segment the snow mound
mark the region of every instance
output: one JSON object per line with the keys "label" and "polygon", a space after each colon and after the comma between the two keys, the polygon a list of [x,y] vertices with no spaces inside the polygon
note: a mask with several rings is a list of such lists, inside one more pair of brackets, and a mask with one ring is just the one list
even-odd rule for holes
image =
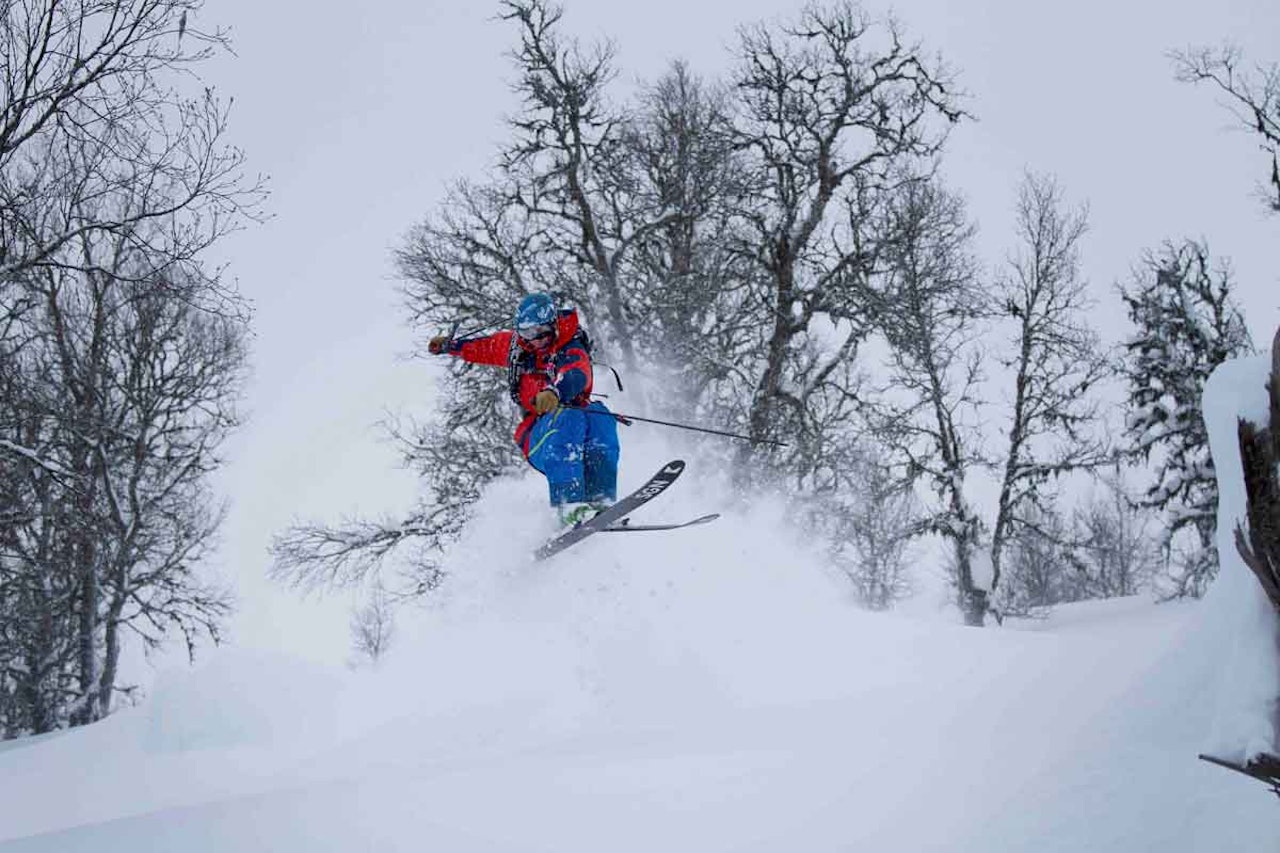
{"label": "snow mound", "polygon": [[1262,356],[1229,361],[1219,366],[1207,381],[1202,403],[1219,489],[1217,540],[1221,572],[1206,596],[1212,628],[1205,641],[1215,645],[1221,673],[1216,714],[1203,751],[1242,762],[1262,752],[1275,753],[1280,746],[1277,736],[1278,698],[1280,694],[1280,620],[1257,581],[1236,550],[1234,535],[1237,526],[1246,524],[1246,498],[1237,434],[1238,419],[1244,418],[1260,425],[1268,422],[1268,399],[1266,389],[1271,361]]}

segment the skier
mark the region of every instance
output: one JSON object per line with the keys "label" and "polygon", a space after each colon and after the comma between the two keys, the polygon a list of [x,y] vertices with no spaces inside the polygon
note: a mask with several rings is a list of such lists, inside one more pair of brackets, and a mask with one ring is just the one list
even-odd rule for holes
{"label": "skier", "polygon": [[461,339],[440,335],[429,340],[428,352],[455,356],[472,363],[508,368],[509,394],[525,414],[513,436],[527,461],[547,478],[550,502],[563,526],[573,527],[615,502],[619,445],[615,418],[601,402],[590,400],[593,380],[589,338],[579,323],[576,309],[558,310],[552,297],[541,292],[525,296],[518,306],[513,330],[504,330],[485,336]]}

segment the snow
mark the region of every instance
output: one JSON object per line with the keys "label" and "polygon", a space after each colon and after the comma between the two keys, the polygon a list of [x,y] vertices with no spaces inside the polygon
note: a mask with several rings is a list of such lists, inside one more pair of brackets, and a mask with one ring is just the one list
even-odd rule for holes
{"label": "snow", "polygon": [[[167,674],[146,702],[93,726],[0,750],[0,851],[421,851],[757,851],[802,850],[1090,851],[1271,849],[1280,834],[1280,808],[1261,784],[1195,760],[1215,719],[1224,645],[1246,643],[1226,630],[1234,587],[1213,601],[1158,605],[1139,597],[1063,607],[1050,618],[979,630],[957,626],[951,617],[907,618],[858,610],[838,575],[778,523],[769,500],[735,513],[724,486],[694,462],[679,482],[637,518],[683,518],[720,508],[725,516],[711,525],[666,534],[593,537],[552,561],[532,564],[526,555],[548,533],[541,482],[529,477],[496,484],[450,557],[447,595],[402,619],[395,647],[376,670],[351,672],[246,649],[223,649],[196,671]],[[632,435],[624,451],[623,483],[637,483],[672,454]],[[1236,657],[1241,676],[1257,661]]]}
{"label": "snow", "polygon": [[1237,424],[1240,417],[1261,425],[1268,422],[1266,383],[1270,368],[1269,359],[1260,356],[1226,362],[1216,369],[1206,384],[1203,405],[1219,487],[1217,538],[1221,566],[1219,578],[1206,596],[1206,605],[1219,629],[1214,638],[1219,644],[1217,653],[1222,664],[1217,709],[1204,751],[1240,762],[1263,752],[1276,753],[1280,746],[1276,729],[1280,688],[1280,621],[1257,580],[1236,551],[1233,532],[1245,522],[1246,499],[1237,436]]}

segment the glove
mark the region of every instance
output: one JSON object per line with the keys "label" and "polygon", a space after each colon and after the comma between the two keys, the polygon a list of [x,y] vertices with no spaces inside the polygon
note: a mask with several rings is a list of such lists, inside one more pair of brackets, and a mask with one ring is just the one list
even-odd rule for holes
{"label": "glove", "polygon": [[446,353],[451,340],[450,336],[442,335],[438,335],[431,338],[428,343],[428,352],[433,355],[438,355]]}
{"label": "glove", "polygon": [[533,407],[536,414],[542,415],[555,409],[559,404],[559,400],[558,393],[552,388],[548,388],[539,392],[534,399]]}

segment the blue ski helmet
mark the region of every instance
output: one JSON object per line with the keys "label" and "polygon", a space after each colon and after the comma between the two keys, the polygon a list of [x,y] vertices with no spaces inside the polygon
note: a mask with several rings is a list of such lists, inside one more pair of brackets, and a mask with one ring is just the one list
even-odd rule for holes
{"label": "blue ski helmet", "polygon": [[515,325],[517,330],[541,326],[549,326],[555,322],[557,314],[555,303],[550,295],[543,293],[534,293],[525,296],[520,302],[515,315]]}

